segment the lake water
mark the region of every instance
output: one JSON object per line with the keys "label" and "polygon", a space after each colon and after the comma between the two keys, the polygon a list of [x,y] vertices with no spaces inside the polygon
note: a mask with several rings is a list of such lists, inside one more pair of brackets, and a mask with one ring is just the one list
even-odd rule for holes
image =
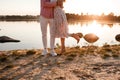
{"label": "lake water", "polygon": [[[18,21],[14,22],[10,22],[10,21],[8,22],[4,21],[6,22],[1,21],[3,22],[0,22],[0,36],[8,36],[12,38],[20,40],[22,42],[14,43],[11,42],[7,43],[0,43],[0,50],[6,50],[23,49],[38,49],[43,48],[42,43],[41,34],[40,23],[36,21],[37,22],[28,22],[22,21],[16,22]],[[69,26],[69,32],[71,33],[82,32],[83,34],[84,35],[88,33],[93,33],[97,35],[98,37],[99,35],[99,40],[92,45],[100,46],[104,45],[106,43],[111,45],[115,44],[119,44],[120,43],[115,40],[115,36],[116,34],[120,34],[120,23],[104,22],[90,21],[92,22],[82,22],[70,23]],[[66,46],[87,46],[90,44],[88,43],[82,38],[81,39],[78,45],[76,42],[77,41],[70,37],[66,39]],[[48,48],[49,46],[49,38],[50,40],[49,31],[49,27],[48,30]],[[55,45],[57,43],[61,44],[60,43],[60,38],[59,40],[57,37]]]}

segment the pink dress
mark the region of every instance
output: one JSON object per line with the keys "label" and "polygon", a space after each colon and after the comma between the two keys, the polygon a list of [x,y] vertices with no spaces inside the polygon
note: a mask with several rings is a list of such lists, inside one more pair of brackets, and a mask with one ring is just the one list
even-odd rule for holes
{"label": "pink dress", "polygon": [[69,33],[68,35],[68,24],[67,19],[65,13],[62,8],[61,9],[58,5],[57,7],[55,7],[54,11],[54,15],[55,27],[54,25],[55,29],[55,37],[58,38],[63,38],[68,37]]}

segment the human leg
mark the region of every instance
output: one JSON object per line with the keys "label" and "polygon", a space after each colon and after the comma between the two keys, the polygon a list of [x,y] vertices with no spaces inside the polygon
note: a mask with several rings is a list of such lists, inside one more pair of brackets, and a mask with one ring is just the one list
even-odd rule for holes
{"label": "human leg", "polygon": [[70,37],[72,37],[77,40],[77,43],[79,43],[80,39],[79,35],[72,33],[74,34],[69,34]]}
{"label": "human leg", "polygon": [[60,38],[61,40],[61,53],[65,52],[65,38]]}
{"label": "human leg", "polygon": [[40,22],[42,35],[42,40],[44,49],[42,53],[42,55],[46,55],[48,51],[47,50],[47,22],[46,18],[45,18],[41,16],[40,18]]}
{"label": "human leg", "polygon": [[57,55],[54,50],[55,44],[54,46],[55,42],[55,33],[54,20],[52,19],[50,19],[49,23],[50,21],[50,26],[49,24],[50,28],[50,42],[51,54],[53,56],[57,56]]}

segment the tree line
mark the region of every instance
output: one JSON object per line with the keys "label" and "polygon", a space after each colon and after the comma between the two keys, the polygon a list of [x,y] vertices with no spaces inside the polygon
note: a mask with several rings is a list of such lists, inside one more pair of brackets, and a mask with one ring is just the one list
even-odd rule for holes
{"label": "tree line", "polygon": [[87,15],[89,14],[84,15],[83,13],[79,14],[74,14],[66,13],[68,21],[71,20],[80,20],[78,21],[83,20],[89,20],[87,21],[94,20],[107,21],[115,21],[120,22],[120,16],[115,16],[114,13],[110,13],[107,15],[106,16],[103,12],[100,16],[96,15]]}
{"label": "tree line", "polygon": [[[107,15],[104,14],[104,13],[99,16],[97,15],[91,15],[85,14],[85,15],[82,13],[80,14],[66,13],[67,19],[68,21],[72,20],[75,21],[86,20],[90,21],[91,20],[95,20],[108,21],[115,21],[120,22],[120,16],[115,16],[114,13],[110,12],[112,13],[110,13]],[[6,16],[1,15],[0,17],[0,21],[39,21],[39,19],[40,15],[32,16],[34,15],[4,15]]]}
{"label": "tree line", "polygon": [[35,16],[31,15],[7,15],[3,16],[4,15],[0,16],[0,21],[35,21],[39,19],[39,15]]}

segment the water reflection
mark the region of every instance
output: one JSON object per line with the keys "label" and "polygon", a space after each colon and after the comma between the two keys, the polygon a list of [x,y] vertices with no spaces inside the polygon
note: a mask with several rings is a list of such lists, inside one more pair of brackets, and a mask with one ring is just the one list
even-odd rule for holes
{"label": "water reflection", "polygon": [[[7,36],[11,37],[15,39],[18,39],[22,42],[18,43],[7,43],[1,44],[0,42],[0,50],[4,50],[19,49],[34,49],[32,48],[38,49],[42,48],[41,32],[40,28],[40,24],[37,22],[0,22],[0,36]],[[115,44],[120,44],[115,40],[115,36],[118,34],[120,34],[120,23],[108,22],[103,22],[97,21],[93,20],[95,21],[86,21],[74,22],[76,21],[69,22],[69,32],[72,33],[82,32],[83,34],[84,35],[88,33],[92,33],[96,34],[99,38],[99,40],[98,41],[94,43],[94,45],[101,46],[105,44],[105,43],[112,44],[110,45]],[[77,44],[75,40],[72,38],[70,37],[66,39],[66,46],[87,46],[89,43],[86,42],[83,38],[81,39],[79,44]],[[56,40],[56,44],[59,43],[60,45],[60,40],[58,37]],[[49,46],[49,30],[48,32],[48,48]]]}
{"label": "water reflection", "polygon": [[[74,28],[72,27],[70,27],[70,32],[74,32],[74,31],[78,32],[82,32],[84,35],[88,33],[93,33],[100,37],[100,38],[94,45],[102,46],[103,45],[106,43],[111,44],[111,45],[114,44],[120,44],[116,42],[115,39],[116,34],[119,34],[120,32],[120,27],[119,23],[111,22],[103,22],[97,21],[93,20],[95,21],[85,22],[84,21],[76,24],[75,23],[73,24],[68,25],[70,26],[74,26]],[[80,45],[86,45],[84,44],[88,45],[89,44],[82,39]]]}

